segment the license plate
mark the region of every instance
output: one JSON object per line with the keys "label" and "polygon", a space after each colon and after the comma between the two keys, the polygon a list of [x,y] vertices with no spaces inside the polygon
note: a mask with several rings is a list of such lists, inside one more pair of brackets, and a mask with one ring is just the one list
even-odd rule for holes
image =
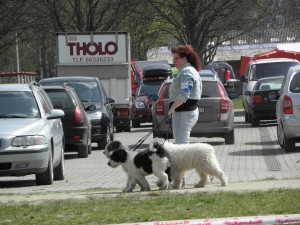
{"label": "license plate", "polygon": [[204,108],[200,107],[202,108],[199,108],[199,113],[204,113]]}

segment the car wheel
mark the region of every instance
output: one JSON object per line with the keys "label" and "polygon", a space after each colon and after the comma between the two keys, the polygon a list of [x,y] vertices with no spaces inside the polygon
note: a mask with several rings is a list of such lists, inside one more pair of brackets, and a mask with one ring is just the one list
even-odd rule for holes
{"label": "car wheel", "polygon": [[278,142],[281,148],[284,148],[284,136],[282,126],[280,122],[277,126],[277,136]]}
{"label": "car wheel", "polygon": [[252,127],[256,127],[259,126],[259,120],[256,118],[250,115],[251,119],[251,123]]}
{"label": "car wheel", "polygon": [[80,145],[82,146],[78,146],[78,157],[81,158],[87,158],[89,153],[87,152],[89,152],[88,145]]}
{"label": "car wheel", "polygon": [[132,120],[132,125],[135,129],[136,128],[140,127],[140,122],[137,120]]}
{"label": "car wheel", "polygon": [[61,153],[61,160],[59,164],[55,169],[54,167],[54,180],[64,180],[65,163],[64,158],[64,148],[62,148]]}
{"label": "car wheel", "polygon": [[49,185],[53,184],[54,177],[53,164],[52,157],[52,153],[50,149],[48,164],[46,171],[43,171],[45,172],[35,174],[36,180],[36,184],[39,185]]}
{"label": "car wheel", "polygon": [[124,127],[124,132],[130,132],[131,130],[131,129],[130,125]]}
{"label": "car wheel", "polygon": [[245,113],[245,122],[248,123],[249,121],[249,114],[245,111],[244,115]]}
{"label": "car wheel", "polygon": [[291,152],[295,151],[295,140],[291,138],[287,138],[285,134],[284,135],[284,150],[287,152]]}
{"label": "car wheel", "polygon": [[92,147],[90,143],[88,146],[88,154],[91,154],[92,152]]}
{"label": "car wheel", "polygon": [[104,138],[102,141],[98,142],[97,143],[98,149],[101,150],[105,149],[105,148],[108,143],[108,138]]}
{"label": "car wheel", "polygon": [[123,132],[123,127],[121,126],[116,126],[116,132],[118,133]]}
{"label": "car wheel", "polygon": [[225,134],[225,144],[234,144],[235,142],[235,140],[234,129],[230,132]]}

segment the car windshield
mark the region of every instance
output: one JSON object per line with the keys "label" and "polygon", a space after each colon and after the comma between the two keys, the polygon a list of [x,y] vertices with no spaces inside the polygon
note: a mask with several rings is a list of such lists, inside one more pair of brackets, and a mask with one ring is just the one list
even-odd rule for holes
{"label": "car windshield", "polygon": [[3,107],[0,107],[0,118],[40,118],[40,115],[37,104],[33,95],[32,92],[10,91],[1,91],[0,94],[0,105]]}
{"label": "car windshield", "polygon": [[138,90],[138,96],[144,96],[146,95],[151,96],[149,95],[157,94],[159,90],[161,84],[141,84],[140,88]]}
{"label": "car windshield", "polygon": [[254,89],[255,90],[279,90],[281,87],[284,77],[282,75],[281,77],[266,79],[258,80]]}
{"label": "car windshield", "polygon": [[255,81],[259,79],[267,77],[282,76],[286,76],[287,73],[290,68],[291,67],[299,64],[296,62],[277,62],[275,63],[270,63],[256,64],[252,66],[251,73],[249,79],[250,80]]}

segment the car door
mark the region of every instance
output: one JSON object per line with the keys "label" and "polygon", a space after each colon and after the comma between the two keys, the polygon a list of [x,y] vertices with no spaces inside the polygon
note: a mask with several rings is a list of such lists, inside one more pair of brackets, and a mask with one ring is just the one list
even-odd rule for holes
{"label": "car door", "polygon": [[[52,104],[45,91],[40,90],[37,92],[40,97],[41,104],[44,111],[45,115],[43,115],[44,120],[48,127],[50,131],[49,130],[49,134],[53,139],[53,149],[54,147],[53,156],[53,162],[57,162],[60,160],[60,156],[61,150],[64,146],[63,139],[63,129],[61,119],[52,119],[48,120],[46,117],[47,115],[53,108]],[[50,141],[52,140],[48,140],[46,141]]]}
{"label": "car door", "polygon": [[300,72],[295,74],[294,75],[291,80],[289,89],[290,93],[290,98],[292,99],[293,107],[293,113],[296,120],[300,121]]}
{"label": "car door", "polygon": [[113,110],[112,112],[113,107],[112,103],[109,102],[109,98],[108,98],[104,88],[102,84],[103,83],[99,83],[100,88],[99,88],[101,92],[102,101],[105,108],[106,113],[108,118],[110,122],[109,126],[110,128],[111,133],[113,130]]}

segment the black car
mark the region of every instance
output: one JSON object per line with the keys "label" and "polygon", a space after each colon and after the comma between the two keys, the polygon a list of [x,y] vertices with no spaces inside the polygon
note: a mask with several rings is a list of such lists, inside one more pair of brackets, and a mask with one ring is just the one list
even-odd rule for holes
{"label": "black car", "polygon": [[[48,95],[55,109],[62,109],[66,115],[62,119],[63,128],[65,136],[65,151],[78,151],[78,158],[86,158],[91,152],[91,124],[90,120],[80,99],[72,87],[66,86],[42,86]],[[92,106],[87,108],[87,110],[92,109]]]}
{"label": "black car", "polygon": [[278,76],[274,77],[263,78],[259,79],[254,86],[253,91],[244,91],[244,95],[249,97],[246,102],[249,112],[245,114],[245,120],[250,123],[254,127],[258,126],[261,120],[276,120],[276,108],[277,100],[279,97],[279,91],[284,80],[284,76]]}
{"label": "black car", "polygon": [[66,83],[73,88],[80,98],[86,108],[92,105],[96,106],[95,110],[87,112],[89,117],[91,121],[92,128],[91,133],[92,137],[91,138],[92,143],[95,142],[97,143],[99,149],[104,149],[106,145],[109,141],[114,139],[114,134],[112,104],[116,101],[112,98],[107,97],[105,90],[101,82],[98,78],[94,77],[75,76],[73,77],[60,77],[48,78],[42,79],[39,83],[44,86],[51,85],[62,85]]}

